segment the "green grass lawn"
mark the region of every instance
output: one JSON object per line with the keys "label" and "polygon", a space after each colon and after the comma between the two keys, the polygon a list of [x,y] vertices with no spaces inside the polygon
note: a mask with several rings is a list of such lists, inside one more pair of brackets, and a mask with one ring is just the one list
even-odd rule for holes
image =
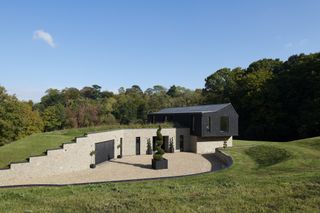
{"label": "green grass lawn", "polygon": [[[234,147],[225,150],[234,158],[234,164],[231,168],[218,172],[189,177],[151,181],[120,183],[111,183],[91,185],[56,187],[41,187],[0,189],[0,212],[127,212],[238,212],[320,212],[320,137],[285,143],[248,141],[234,141]],[[272,158],[273,152],[280,153],[284,152],[289,157],[280,158],[271,165],[260,163]],[[262,154],[251,154],[265,146],[270,147]]]}

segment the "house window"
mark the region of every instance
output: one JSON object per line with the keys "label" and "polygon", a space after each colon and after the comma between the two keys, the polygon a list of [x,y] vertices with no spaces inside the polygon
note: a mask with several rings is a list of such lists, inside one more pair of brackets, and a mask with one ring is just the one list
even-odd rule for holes
{"label": "house window", "polygon": [[122,158],[123,154],[123,138],[120,138],[120,155]]}
{"label": "house window", "polygon": [[179,150],[180,148],[180,146],[181,136],[183,139],[183,135],[180,135],[180,139],[176,141],[176,149]]}
{"label": "house window", "polygon": [[211,132],[211,118],[209,115],[208,120],[207,131],[210,132]]}
{"label": "house window", "polygon": [[152,123],[155,123],[155,116],[152,116]]}
{"label": "house window", "polygon": [[180,150],[179,149],[181,150],[179,151],[184,151],[184,136],[182,135],[180,135],[180,137],[179,141],[176,142],[176,149]]}
{"label": "house window", "polygon": [[229,117],[225,116],[221,116],[223,117],[220,117],[220,131],[223,132],[228,132],[229,130]]}
{"label": "house window", "polygon": [[136,137],[136,155],[140,155],[140,146],[141,148],[140,144],[141,146],[140,142],[141,143],[140,137]]}
{"label": "house window", "polygon": [[195,131],[195,116],[193,114],[192,119],[192,131]]}

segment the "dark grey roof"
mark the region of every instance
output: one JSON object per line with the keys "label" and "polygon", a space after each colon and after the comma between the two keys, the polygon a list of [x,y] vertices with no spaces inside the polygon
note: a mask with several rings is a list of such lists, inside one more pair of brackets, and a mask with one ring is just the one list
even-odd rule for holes
{"label": "dark grey roof", "polygon": [[216,112],[230,105],[232,103],[227,103],[225,104],[220,104],[206,105],[202,105],[186,107],[168,108],[163,109],[158,112],[152,113],[149,114],[168,114],[187,113],[201,113],[212,112]]}

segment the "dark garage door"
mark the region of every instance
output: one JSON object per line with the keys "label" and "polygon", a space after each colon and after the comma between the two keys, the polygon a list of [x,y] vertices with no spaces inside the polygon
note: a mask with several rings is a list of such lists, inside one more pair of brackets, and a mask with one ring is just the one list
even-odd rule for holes
{"label": "dark garage door", "polygon": [[109,141],[97,143],[95,145],[95,152],[96,150],[95,160],[96,164],[98,164],[109,160],[114,158],[114,140],[111,140]]}

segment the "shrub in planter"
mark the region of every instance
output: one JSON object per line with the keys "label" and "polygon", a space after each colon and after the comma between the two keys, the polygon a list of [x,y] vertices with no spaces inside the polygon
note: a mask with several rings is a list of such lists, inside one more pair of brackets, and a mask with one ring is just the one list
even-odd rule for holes
{"label": "shrub in planter", "polygon": [[151,155],[152,153],[151,143],[150,138],[147,140],[147,149],[146,153],[147,155]]}
{"label": "shrub in planter", "polygon": [[227,148],[227,141],[224,141],[223,146],[223,148]]}
{"label": "shrub in planter", "polygon": [[92,168],[92,169],[96,167],[95,163],[93,161],[93,157],[96,153],[96,151],[94,150],[90,152],[91,159],[92,163],[90,164],[90,168]]}
{"label": "shrub in planter", "polygon": [[161,127],[160,125],[157,131],[156,142],[156,150],[153,156],[152,163],[152,168],[155,169],[167,169],[168,167],[168,163],[167,159],[163,158],[164,151],[161,147],[163,144],[163,137],[161,133]]}

